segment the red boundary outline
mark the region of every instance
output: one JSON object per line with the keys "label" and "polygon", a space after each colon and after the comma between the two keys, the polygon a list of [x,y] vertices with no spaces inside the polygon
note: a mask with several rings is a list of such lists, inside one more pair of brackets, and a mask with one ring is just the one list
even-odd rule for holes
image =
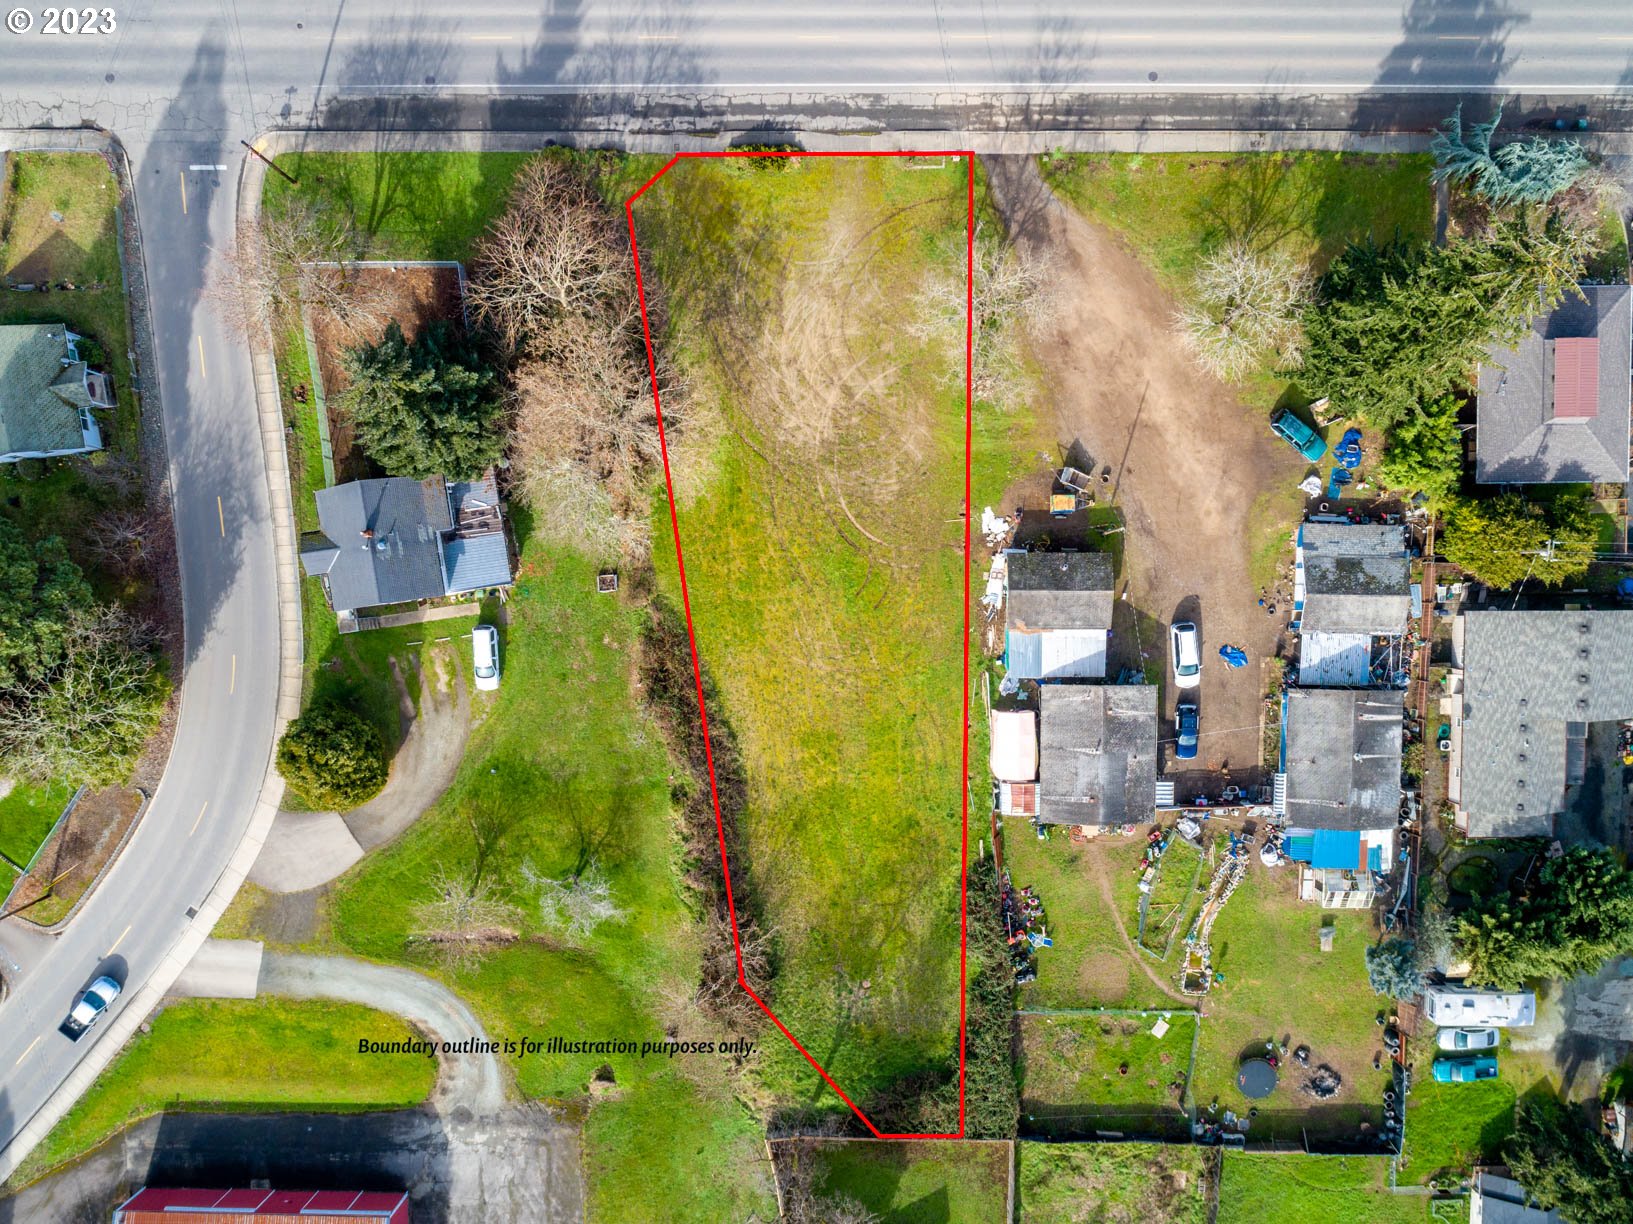
{"label": "red boundary outline", "polygon": [[[876,1139],[956,1139],[964,1137],[967,998],[969,728],[970,716],[970,525],[972,428],[974,184],[974,154],[972,150],[919,150],[842,152],[762,151],[679,151],[624,202],[653,393],[675,549],[714,809],[740,985]],[[889,1133],[881,1132],[748,984],[745,977],[708,726],[701,673],[678,524],[649,319],[633,215],[634,204],[682,159],[760,157],[925,157],[929,156],[965,158],[967,172],[966,265],[966,388],[964,455],[964,630],[962,700],[961,803],[961,914],[959,1040],[959,1128],[954,1133]]]}

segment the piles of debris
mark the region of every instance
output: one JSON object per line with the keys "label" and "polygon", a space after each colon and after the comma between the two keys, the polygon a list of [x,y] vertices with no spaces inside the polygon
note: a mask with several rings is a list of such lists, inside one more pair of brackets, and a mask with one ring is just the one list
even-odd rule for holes
{"label": "piles of debris", "polygon": [[1053,946],[1053,940],[1047,935],[1043,905],[1032,887],[1015,890],[1006,869],[1000,879],[1000,908],[1018,985],[1035,980],[1036,974],[1033,955],[1036,950]]}
{"label": "piles of debris", "polygon": [[1342,1076],[1328,1064],[1322,1063],[1317,1066],[1314,1072],[1301,1086],[1301,1091],[1318,1099],[1325,1100],[1334,1097],[1339,1091],[1342,1085]]}

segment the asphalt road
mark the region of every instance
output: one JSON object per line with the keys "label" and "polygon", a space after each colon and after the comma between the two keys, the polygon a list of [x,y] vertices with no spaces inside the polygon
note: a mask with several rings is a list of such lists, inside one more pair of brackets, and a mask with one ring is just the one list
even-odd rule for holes
{"label": "asphalt road", "polygon": [[843,129],[958,127],[1032,130],[1071,126],[1424,127],[1447,110],[1453,95],[1512,90],[1535,94],[1526,113],[1594,112],[1633,102],[1633,37],[1624,0],[1582,0],[1529,9],[1495,2],[1212,3],[1036,4],[830,0],[822,4],[598,2],[442,4],[378,0],[332,3],[153,0],[111,5],[111,32],[48,33],[45,6],[24,0],[27,33],[0,32],[0,128],[100,126],[117,133],[131,155],[151,286],[151,314],[175,495],[187,630],[184,699],[171,767],[131,845],[67,932],[54,942],[5,947],[22,968],[0,1015],[0,1143],[7,1143],[105,1028],[74,1047],[54,1030],[75,992],[104,964],[123,971],[131,994],[181,933],[242,835],[270,752],[277,678],[275,568],[248,358],[201,297],[207,253],[230,236],[239,141],[266,127],[609,127],[650,131],[828,125]]}

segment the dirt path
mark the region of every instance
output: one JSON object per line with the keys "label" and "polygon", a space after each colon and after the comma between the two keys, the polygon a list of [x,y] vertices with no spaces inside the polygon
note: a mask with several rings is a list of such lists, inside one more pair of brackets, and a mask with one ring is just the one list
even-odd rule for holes
{"label": "dirt path", "polygon": [[1128,933],[1114,895],[1111,881],[1102,858],[1091,854],[1088,858],[1089,871],[1105,905],[1105,912],[1111,916],[1118,936],[1125,946],[1131,963],[1138,965],[1140,969],[1165,995],[1182,1003],[1188,1007],[1193,1005],[1193,1001],[1170,985],[1148,962],[1148,958]]}
{"label": "dirt path", "polygon": [[[1017,243],[1055,271],[1054,287],[1062,297],[1057,324],[1033,346],[1047,377],[1059,443],[1082,445],[1098,468],[1109,465],[1127,528],[1126,590],[1134,605],[1159,623],[1141,632],[1146,653],[1166,660],[1166,625],[1187,619],[1198,623],[1204,640],[1201,767],[1245,779],[1259,758],[1260,660],[1272,653],[1288,609],[1273,617],[1261,607],[1248,570],[1255,543],[1270,532],[1261,497],[1293,487],[1305,470],[1294,452],[1272,436],[1258,412],[1242,405],[1231,388],[1197,370],[1170,329],[1174,305],[1147,267],[1114,237],[1053,197],[1029,156],[984,158],[996,200]],[[1247,649],[1251,666],[1232,672],[1216,654],[1227,642]],[[1173,686],[1165,684],[1164,713],[1173,712]]]}

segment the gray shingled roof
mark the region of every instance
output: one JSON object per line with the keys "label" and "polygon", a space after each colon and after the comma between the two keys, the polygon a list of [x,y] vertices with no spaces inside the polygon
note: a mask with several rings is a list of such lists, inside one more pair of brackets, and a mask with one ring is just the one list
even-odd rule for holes
{"label": "gray shingled roof", "polygon": [[1460,763],[1461,801],[1473,836],[1546,836],[1552,832],[1554,815],[1567,809],[1566,726],[1633,718],[1633,609],[1565,610],[1507,610],[1492,608],[1464,612],[1462,665],[1464,678]]}
{"label": "gray shingled roof", "polygon": [[[445,595],[440,534],[451,527],[445,483],[439,478],[418,482],[401,477],[349,482],[318,491],[315,496],[322,530],[328,542],[301,554],[308,573],[325,573],[332,606],[339,612]],[[373,538],[364,538],[364,530],[372,530]]]}
{"label": "gray shingled roof", "polygon": [[1286,714],[1286,809],[1290,824],[1300,827],[1348,831],[1394,828],[1401,795],[1402,727],[1403,707],[1400,693],[1331,689],[1291,689]]}
{"label": "gray shingled roof", "polygon": [[1111,630],[1114,571],[1109,553],[1053,553],[1031,552],[1007,557],[1007,626],[1010,631],[1029,632],[1064,629],[1076,630],[1091,629]]}
{"label": "gray shingled roof", "polygon": [[[1629,476],[1630,401],[1633,397],[1633,316],[1629,284],[1581,286],[1582,296],[1570,291],[1554,311],[1539,315],[1515,349],[1493,349],[1479,376],[1476,437],[1476,479],[1481,483],[1625,482]],[[1552,339],[1594,336],[1599,338],[1599,383],[1597,416],[1588,419],[1552,420]]]}
{"label": "gray shingled roof", "polygon": [[83,450],[86,444],[78,407],[90,405],[84,386],[86,363],[62,364],[69,354],[65,325],[60,323],[0,325],[0,454]]}
{"label": "gray shingled roof", "polygon": [[1404,528],[1377,524],[1306,523],[1299,529],[1304,571],[1305,599],[1300,621],[1302,631],[1396,635],[1404,633],[1409,612],[1409,566]]}
{"label": "gray shingled roof", "polygon": [[1043,823],[1101,825],[1145,822],[1153,817],[1156,791],[1157,724],[1156,687],[1147,685],[1051,685],[1041,687],[1038,817]]}

